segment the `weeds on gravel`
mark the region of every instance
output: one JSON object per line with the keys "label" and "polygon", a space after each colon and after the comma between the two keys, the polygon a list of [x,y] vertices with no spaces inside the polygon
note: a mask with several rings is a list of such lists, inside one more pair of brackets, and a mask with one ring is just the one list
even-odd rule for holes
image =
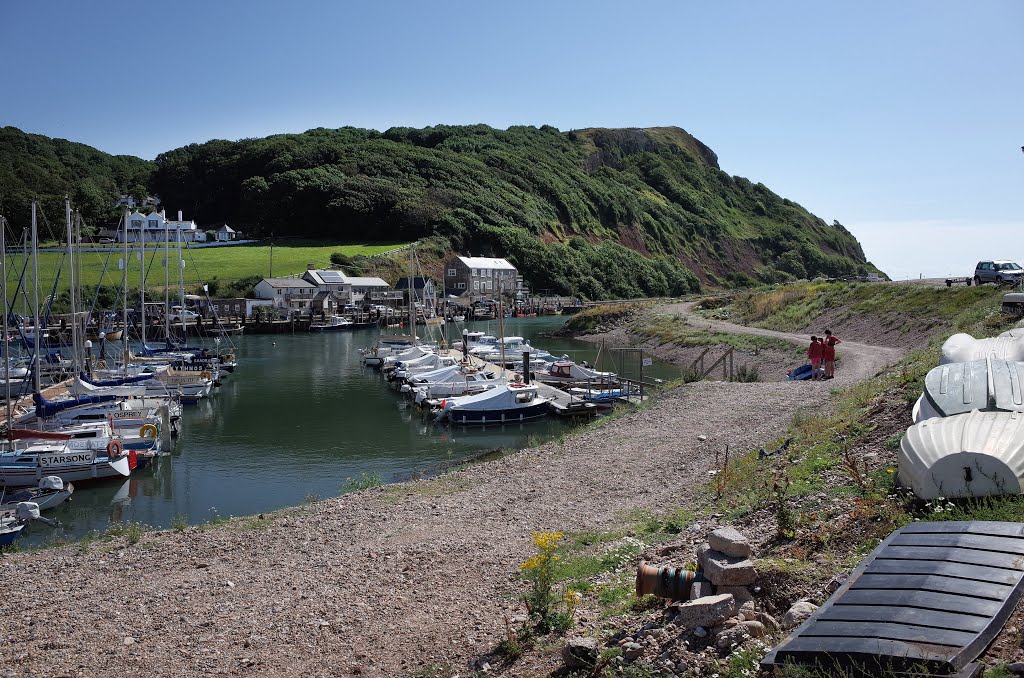
{"label": "weeds on gravel", "polygon": [[747,383],[761,382],[762,381],[759,369],[755,366],[744,364],[738,367],[728,381],[734,382]]}
{"label": "weeds on gravel", "polygon": [[188,526],[188,517],[182,514],[177,514],[173,519],[171,525],[172,529],[176,532],[183,532]]}
{"label": "weeds on gravel", "polygon": [[145,531],[144,525],[137,522],[127,522],[125,523],[119,522],[113,524],[108,527],[106,534],[111,537],[116,537],[123,536],[127,538],[129,544],[137,544],[141,539]]}
{"label": "weeds on gravel", "polygon": [[354,492],[378,487],[383,484],[381,477],[378,473],[371,473],[363,471],[357,478],[348,477],[343,488],[344,493]]}

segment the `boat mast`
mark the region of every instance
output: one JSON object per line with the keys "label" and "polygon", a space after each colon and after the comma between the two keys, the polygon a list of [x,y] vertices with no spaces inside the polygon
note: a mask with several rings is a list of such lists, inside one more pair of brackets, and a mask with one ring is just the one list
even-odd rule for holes
{"label": "boat mast", "polygon": [[504,330],[504,315],[501,296],[499,291],[498,309],[497,307],[498,315],[499,336],[501,361],[501,376],[505,377],[505,365],[506,361],[505,357]]}
{"label": "boat mast", "polygon": [[65,206],[66,226],[68,247],[70,307],[71,315],[72,337],[73,371],[77,378],[79,372],[79,351],[78,322],[76,298],[76,276],[74,254],[74,244],[72,227],[70,201],[66,195]]}
{"label": "boat mast", "polygon": [[145,291],[146,273],[145,250],[145,224],[140,224],[139,235],[139,240],[140,246],[139,257],[141,264],[140,277],[141,281],[140,288],[141,317],[140,330],[142,349],[145,352],[146,344],[146,329],[147,319],[145,305]]}
{"label": "boat mast", "polygon": [[33,369],[34,387],[36,392],[41,392],[40,357],[40,338],[38,286],[38,265],[36,201],[32,201],[31,228],[34,294],[33,321],[34,333],[34,365]]}
{"label": "boat mast", "polygon": [[122,296],[123,300],[122,307],[122,365],[125,376],[127,376],[128,360],[129,356],[128,343],[128,334],[127,281],[128,259],[129,255],[128,242],[128,229],[129,211],[126,207],[123,219],[123,258],[121,263],[122,271]]}
{"label": "boat mast", "polygon": [[2,277],[3,299],[3,344],[4,371],[5,385],[6,423],[9,431],[12,424],[12,411],[10,381],[10,363],[8,325],[9,316],[7,286],[6,243],[6,221],[0,214],[0,277]]}
{"label": "boat mast", "polygon": [[170,263],[169,256],[170,252],[169,245],[169,231],[166,218],[164,219],[165,253],[164,261],[165,275],[165,295],[164,322],[165,340],[169,346],[171,341],[170,328],[169,284],[169,269]]}
{"label": "boat mast", "polygon": [[410,273],[408,277],[409,305],[410,327],[410,335],[413,343],[416,343],[416,333],[415,320],[416,318],[414,301],[415,297],[415,293],[412,274],[415,267],[414,261],[415,253],[415,246],[410,249]]}
{"label": "boat mast", "polygon": [[182,328],[182,341],[187,347],[187,335],[186,320],[184,311],[185,307],[185,298],[183,274],[185,263],[182,258],[181,245],[181,224],[178,223],[176,231],[177,254],[179,285],[179,302],[182,308],[182,312],[180,317]]}

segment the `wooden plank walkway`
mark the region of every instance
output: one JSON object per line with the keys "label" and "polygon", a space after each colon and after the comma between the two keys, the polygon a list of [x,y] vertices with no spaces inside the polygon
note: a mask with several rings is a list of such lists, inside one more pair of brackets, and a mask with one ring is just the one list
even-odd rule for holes
{"label": "wooden plank walkway", "polygon": [[846,583],[802,625],[765,657],[761,666],[770,667],[789,662],[808,665],[838,665],[874,675],[895,671],[916,671],[922,666],[937,675],[973,675],[973,661],[993,640],[1014,609],[1024,589],[1024,524],[1003,522],[943,522],[912,523],[892,533],[854,571]]}

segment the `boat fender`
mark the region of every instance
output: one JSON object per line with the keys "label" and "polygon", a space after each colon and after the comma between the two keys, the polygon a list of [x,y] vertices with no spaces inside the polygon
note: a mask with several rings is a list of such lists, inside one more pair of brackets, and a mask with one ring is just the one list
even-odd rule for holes
{"label": "boat fender", "polygon": [[123,446],[120,440],[116,439],[111,439],[108,443],[106,450],[107,450],[107,456],[112,459],[121,456],[123,451]]}
{"label": "boat fender", "polygon": [[141,438],[156,438],[158,435],[158,429],[156,425],[152,424],[145,424],[139,429],[139,434]]}
{"label": "boat fender", "polygon": [[444,409],[447,403],[447,399],[443,399],[439,404],[440,409]]}
{"label": "boat fender", "polygon": [[45,476],[39,480],[38,485],[39,489],[46,490],[63,490],[64,484],[62,478],[58,476]]}
{"label": "boat fender", "polygon": [[525,383],[519,382],[514,382],[509,384],[510,387],[516,388],[525,387],[526,385]]}
{"label": "boat fender", "polygon": [[38,503],[32,502],[19,502],[15,507],[15,518],[20,521],[23,521],[39,519],[40,515],[40,509]]}
{"label": "boat fender", "polygon": [[201,371],[199,377],[203,380],[207,380],[211,379],[211,373],[208,371]]}

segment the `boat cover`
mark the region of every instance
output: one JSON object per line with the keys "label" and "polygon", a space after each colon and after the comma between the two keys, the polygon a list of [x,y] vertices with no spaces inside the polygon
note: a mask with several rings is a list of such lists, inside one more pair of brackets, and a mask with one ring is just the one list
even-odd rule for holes
{"label": "boat cover", "polygon": [[927,419],[909,428],[902,441],[898,457],[899,479],[902,484],[911,488],[917,496],[923,499],[982,496],[1020,493],[1024,474],[1024,412],[988,412],[974,411],[950,417]]}
{"label": "boat cover", "polygon": [[1015,327],[1000,334],[999,337],[1002,338],[1010,338],[1017,339],[1024,338],[1024,328],[1020,327]]}
{"label": "boat cover", "polygon": [[816,672],[838,665],[837,675],[977,675],[971,663],[987,648],[1012,613],[1024,588],[1024,524],[1009,522],[914,522],[895,531],[864,559],[830,598],[761,661],[764,668],[789,664],[810,666]]}
{"label": "boat cover", "polygon": [[943,365],[933,369],[926,376],[924,394],[914,409],[914,421],[918,422],[932,417],[943,417],[967,413],[973,410],[992,411],[1024,411],[1024,363],[990,359]]}
{"label": "boat cover", "polygon": [[537,393],[537,389],[534,385],[512,384],[503,384],[477,394],[449,398],[444,406],[445,410],[471,411],[478,410],[494,411],[503,410],[512,411],[519,408],[536,405],[546,401]]}
{"label": "boat cover", "polygon": [[80,378],[75,380],[72,388],[74,393],[81,395],[108,395],[125,398],[132,397],[142,397],[146,395],[147,390],[145,385],[137,386],[132,385],[114,386],[96,386],[86,382]]}
{"label": "boat cover", "polygon": [[49,401],[44,398],[41,393],[35,392],[33,395],[33,401],[35,405],[35,413],[37,417],[45,418],[53,416],[60,412],[77,406],[94,404],[113,401],[117,398],[114,396],[81,396],[69,399],[57,401]]}
{"label": "boat cover", "polygon": [[940,364],[968,362],[976,360],[983,360],[990,356],[999,360],[1024,361],[1024,337],[1002,336],[991,338],[977,339],[967,333],[959,333],[951,336],[942,346],[942,356]]}
{"label": "boat cover", "polygon": [[95,387],[120,386],[130,384],[138,383],[155,378],[153,373],[139,375],[134,377],[124,377],[107,380],[95,380],[91,378],[84,372],[79,375],[80,381]]}

